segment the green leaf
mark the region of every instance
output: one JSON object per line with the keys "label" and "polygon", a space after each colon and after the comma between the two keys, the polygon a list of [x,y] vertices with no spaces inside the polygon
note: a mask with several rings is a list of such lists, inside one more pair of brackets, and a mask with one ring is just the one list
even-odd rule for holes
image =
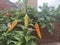
{"label": "green leaf", "polygon": [[27,42],[32,38],[29,36],[25,36],[26,43]]}
{"label": "green leaf", "polygon": [[23,42],[18,42],[14,45],[21,45],[22,43]]}
{"label": "green leaf", "polygon": [[31,41],[31,40],[27,42],[26,45],[38,45],[37,42]]}
{"label": "green leaf", "polygon": [[8,45],[12,43],[16,44],[17,42],[18,41],[9,40],[8,39],[7,44]]}

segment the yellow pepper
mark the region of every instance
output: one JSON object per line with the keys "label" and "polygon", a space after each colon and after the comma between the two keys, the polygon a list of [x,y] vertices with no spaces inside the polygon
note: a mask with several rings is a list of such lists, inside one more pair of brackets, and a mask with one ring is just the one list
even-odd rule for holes
{"label": "yellow pepper", "polygon": [[39,27],[38,23],[35,23],[35,26],[36,32],[39,38],[42,38],[41,33],[41,29]]}
{"label": "yellow pepper", "polygon": [[12,25],[8,28],[7,32],[13,31],[12,30],[17,24],[17,20],[16,20],[14,21],[13,21]]}
{"label": "yellow pepper", "polygon": [[29,16],[26,14],[24,18],[24,24],[27,29],[29,22]]}

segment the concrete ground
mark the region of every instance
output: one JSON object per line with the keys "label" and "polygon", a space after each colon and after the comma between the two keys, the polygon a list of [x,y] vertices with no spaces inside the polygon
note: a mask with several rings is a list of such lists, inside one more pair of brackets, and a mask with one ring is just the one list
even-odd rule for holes
{"label": "concrete ground", "polygon": [[55,42],[51,43],[42,43],[39,45],[60,45],[60,43],[58,42]]}

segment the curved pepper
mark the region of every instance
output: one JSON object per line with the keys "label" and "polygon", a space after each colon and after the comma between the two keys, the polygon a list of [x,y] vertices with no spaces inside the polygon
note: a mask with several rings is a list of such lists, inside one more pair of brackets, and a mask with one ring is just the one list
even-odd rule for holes
{"label": "curved pepper", "polygon": [[17,20],[13,21],[12,25],[8,28],[7,32],[13,31],[11,30],[17,25],[17,21],[15,21]]}

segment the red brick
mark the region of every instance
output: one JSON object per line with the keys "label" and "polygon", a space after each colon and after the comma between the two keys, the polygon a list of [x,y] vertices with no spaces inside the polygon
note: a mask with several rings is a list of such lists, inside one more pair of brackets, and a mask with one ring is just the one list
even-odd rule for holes
{"label": "red brick", "polygon": [[37,10],[37,0],[28,0],[28,4],[36,8]]}

